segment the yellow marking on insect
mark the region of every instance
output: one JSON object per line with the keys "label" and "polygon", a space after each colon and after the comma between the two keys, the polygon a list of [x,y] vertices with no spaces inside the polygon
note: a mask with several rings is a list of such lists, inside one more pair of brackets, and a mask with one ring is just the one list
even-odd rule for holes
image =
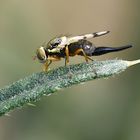
{"label": "yellow marking on insect", "polygon": [[95,33],[99,36],[104,35],[110,32],[108,31],[103,31]]}
{"label": "yellow marking on insect", "polygon": [[48,52],[55,53],[60,53],[60,48],[56,47],[58,48],[48,49]]}
{"label": "yellow marking on insect", "polygon": [[[64,36],[60,38],[62,41],[60,45],[61,46],[65,46],[68,42],[68,38],[65,36]],[[58,46],[59,48],[59,45]]]}
{"label": "yellow marking on insect", "polygon": [[48,56],[48,60],[54,61],[58,61],[62,59],[61,58],[55,55],[51,56]]}
{"label": "yellow marking on insect", "polygon": [[84,35],[72,37],[69,37],[68,40],[69,44],[72,43],[76,42],[83,39],[89,39],[94,37],[94,35],[92,34],[86,34]]}

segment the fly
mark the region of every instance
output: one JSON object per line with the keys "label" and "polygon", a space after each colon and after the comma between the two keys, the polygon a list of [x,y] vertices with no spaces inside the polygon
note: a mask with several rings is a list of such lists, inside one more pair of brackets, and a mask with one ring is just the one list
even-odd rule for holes
{"label": "fly", "polygon": [[86,62],[88,62],[88,60],[94,60],[90,57],[95,56],[102,55],[107,53],[119,51],[132,47],[132,45],[127,45],[119,47],[114,48],[112,47],[108,47],[102,46],[96,47],[94,44],[87,40],[88,39],[98,37],[109,33],[109,31],[103,31],[101,32],[97,32],[89,34],[82,35],[71,37],[67,36],[63,36],[54,38],[47,43],[44,44],[37,49],[36,54],[37,57],[40,62],[44,64],[44,71],[47,71],[49,66],[53,61],[58,61],[62,59],[60,58],[64,58],[65,60],[65,66],[69,64],[69,57],[79,55],[84,57]]}

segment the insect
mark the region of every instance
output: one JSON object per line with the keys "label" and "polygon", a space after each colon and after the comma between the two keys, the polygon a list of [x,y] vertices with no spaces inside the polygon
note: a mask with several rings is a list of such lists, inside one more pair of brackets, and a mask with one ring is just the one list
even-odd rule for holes
{"label": "insect", "polygon": [[65,60],[65,66],[69,64],[69,57],[72,56],[80,55],[84,57],[86,62],[88,62],[88,60],[94,60],[90,57],[95,56],[102,55],[107,53],[119,51],[132,47],[131,45],[127,45],[119,47],[114,48],[112,47],[108,47],[102,46],[96,47],[94,44],[87,40],[88,39],[98,37],[109,33],[109,31],[104,31],[100,32],[97,32],[89,34],[81,35],[72,37],[66,36],[62,36],[54,38],[47,43],[45,43],[37,49],[36,54],[37,57],[40,62],[44,64],[44,71],[47,71],[49,66],[53,61],[58,61],[62,59],[60,58],[64,58]]}

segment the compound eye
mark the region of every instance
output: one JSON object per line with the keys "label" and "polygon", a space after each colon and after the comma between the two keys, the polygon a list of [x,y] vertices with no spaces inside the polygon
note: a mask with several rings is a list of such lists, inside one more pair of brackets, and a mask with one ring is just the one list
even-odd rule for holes
{"label": "compound eye", "polygon": [[37,58],[42,61],[46,58],[39,53],[37,53]]}
{"label": "compound eye", "polygon": [[45,51],[43,47],[39,47],[41,48],[37,49],[36,56],[37,54],[37,57],[41,63],[44,63],[47,59],[47,57]]}

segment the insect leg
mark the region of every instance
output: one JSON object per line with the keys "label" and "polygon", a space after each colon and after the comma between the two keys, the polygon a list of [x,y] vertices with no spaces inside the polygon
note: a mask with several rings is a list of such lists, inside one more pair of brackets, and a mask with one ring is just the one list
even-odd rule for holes
{"label": "insect leg", "polygon": [[65,48],[65,55],[66,53],[65,62],[65,67],[69,62],[69,50],[67,45]]}
{"label": "insect leg", "polygon": [[[69,62],[69,49],[67,45],[66,44],[65,51],[65,55],[66,53],[65,60],[65,66],[67,66]],[[69,71],[69,77],[71,78],[73,74],[72,73],[70,67],[71,66],[68,67]]]}
{"label": "insect leg", "polygon": [[50,59],[44,63],[43,70],[44,71],[48,71],[48,68],[52,62],[52,61],[56,61],[61,60],[57,58],[53,58],[51,59]]}
{"label": "insect leg", "polygon": [[67,66],[66,57],[65,58],[65,66]]}
{"label": "insect leg", "polygon": [[87,56],[86,56],[89,60],[94,61],[91,57]]}
{"label": "insect leg", "polygon": [[52,60],[51,59],[49,63],[48,64],[48,68],[52,62]]}
{"label": "insect leg", "polygon": [[90,57],[87,56],[82,48],[81,48],[77,50],[76,50],[74,54],[77,55],[82,52],[83,55],[86,61],[87,63],[89,58],[91,61]]}
{"label": "insect leg", "polygon": [[48,59],[50,61],[57,61],[61,60],[61,58],[56,56],[48,56],[47,60]]}
{"label": "insect leg", "polygon": [[43,71],[46,72],[48,71],[48,65],[49,67],[48,63],[49,65],[48,61],[46,61],[43,66]]}

